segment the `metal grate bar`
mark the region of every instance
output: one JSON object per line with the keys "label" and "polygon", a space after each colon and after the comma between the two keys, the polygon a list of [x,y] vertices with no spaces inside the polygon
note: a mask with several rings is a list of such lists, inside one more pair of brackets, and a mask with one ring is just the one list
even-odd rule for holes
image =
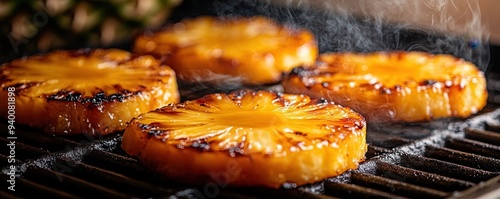
{"label": "metal grate bar", "polygon": [[[93,162],[91,163],[99,162],[105,165],[114,164],[117,162],[121,162],[124,170],[127,174],[134,173],[146,178],[150,183],[152,179],[149,172],[149,171],[144,170],[142,166],[134,159],[124,156],[108,152],[100,151],[93,151],[85,158],[84,162]],[[81,167],[81,174],[75,174],[79,177],[86,178],[82,176],[85,175],[92,174],[102,176],[98,180],[104,180],[110,182],[105,184],[113,183],[116,180],[128,181],[129,185],[126,186],[134,186],[141,185],[134,182],[143,182],[114,172],[116,168],[115,166],[113,172],[90,165],[84,164],[80,164],[81,166],[77,165],[77,170]],[[312,194],[295,190],[269,190],[261,190],[257,192],[246,193],[251,195],[257,193],[262,194],[258,197],[271,196],[269,195],[280,196],[288,195],[291,196],[300,196],[294,198],[318,198],[323,195]],[[227,190],[222,190],[216,195],[220,198],[248,198],[248,195],[243,195]],[[202,188],[198,189],[190,189],[179,193],[193,195],[196,197],[199,196],[203,196],[205,195],[199,191],[204,189]],[[163,195],[171,195],[179,191],[175,190],[169,189],[167,190],[163,190],[160,194],[158,190],[150,192],[150,195],[154,194]],[[147,183],[144,183],[145,189],[164,189],[164,188]],[[162,184],[171,183],[160,178],[156,179],[156,181]],[[136,171],[131,173],[131,168]],[[168,185],[166,186],[172,187],[172,185]],[[120,186],[122,190],[124,188]],[[322,198],[328,197],[326,196]],[[104,179],[109,178],[111,179]]]}
{"label": "metal grate bar", "polygon": [[[77,145],[78,143],[65,138],[55,136],[51,136],[42,132],[39,132],[39,130],[33,129],[19,125],[16,129],[16,134],[17,140],[21,141],[26,144],[31,146],[36,147],[42,148],[51,152],[53,152],[65,149],[68,146],[73,147]],[[0,122],[0,129],[7,129],[7,124],[3,122]]]}
{"label": "metal grate bar", "polygon": [[127,176],[142,180],[151,182],[156,183],[161,183],[166,184],[165,180],[159,176],[145,169],[142,165],[138,163],[136,159],[112,153],[111,152],[94,150],[86,156],[84,158],[83,162],[87,164],[92,165],[104,169],[111,170],[117,173],[127,174]]}
{"label": "metal grate bar", "polygon": [[485,128],[485,130],[494,132],[499,133],[500,133],[500,125],[495,125],[486,123]]}
{"label": "metal grate bar", "polygon": [[368,145],[368,149],[366,155],[365,153],[366,159],[370,159],[371,158],[379,155],[382,154],[391,152],[391,150],[389,149],[384,148],[376,146],[370,145]]}
{"label": "metal grate bar", "polygon": [[391,135],[386,133],[382,133],[375,131],[368,131],[367,136],[367,142],[368,144],[384,148],[391,149],[411,142],[411,140],[397,136]]}
{"label": "metal grate bar", "polygon": [[[0,167],[4,167],[10,165],[9,161],[9,157],[6,155],[0,154]],[[23,161],[18,160],[20,159],[14,158],[15,163],[20,163]]]}
{"label": "metal grate bar", "polygon": [[21,197],[14,195],[12,195],[12,194],[5,191],[0,191],[0,198],[5,199],[21,199]]}
{"label": "metal grate bar", "polygon": [[227,189],[222,189],[217,191],[213,190],[209,191],[208,189],[206,190],[203,188],[186,188],[184,189],[179,191],[174,195],[167,196],[161,197],[159,198],[189,198],[187,199],[196,198],[204,198],[202,199],[211,198],[233,199],[256,199],[258,198],[248,195],[246,195],[232,191],[226,190]]}
{"label": "metal grate bar", "polygon": [[[424,138],[430,136],[432,133],[432,131],[428,129],[435,129],[431,126],[427,126],[424,128],[421,126],[411,126],[411,124],[398,124],[386,125],[374,124],[375,127],[368,127],[369,129],[376,128],[373,132],[378,132],[382,134],[394,136],[407,139],[410,140],[415,140]],[[431,125],[433,124],[428,124]],[[371,130],[370,133],[372,132]]]}
{"label": "metal grate bar", "polygon": [[[49,153],[48,151],[18,142],[15,142],[14,146],[15,148],[15,155],[17,159],[24,160],[33,158],[37,157],[41,155],[44,155]],[[5,150],[9,149],[6,145],[10,143],[11,140],[7,140],[6,138],[0,137],[0,145],[5,146]],[[9,155],[10,151],[6,151],[5,155]]]}
{"label": "metal grate bar", "polygon": [[450,194],[449,193],[428,188],[410,184],[403,182],[382,177],[366,173],[357,172],[353,172],[350,179],[352,183],[366,187],[378,189],[383,191],[390,192],[408,197],[431,198],[442,198]]}
{"label": "metal grate bar", "polygon": [[497,146],[481,142],[468,139],[454,138],[447,140],[446,144],[445,145],[446,147],[466,152],[473,153],[481,155],[498,159],[500,159],[500,146]]}
{"label": "metal grate bar", "polygon": [[104,198],[131,198],[132,196],[110,189],[106,187],[95,184],[63,173],[58,172],[37,167],[29,167],[25,173],[26,179],[32,179],[40,182],[38,183],[50,184],[54,187],[56,187],[60,190],[66,190],[71,191],[71,193],[79,194],[83,197],[92,197],[97,195]]}
{"label": "metal grate bar", "polygon": [[400,157],[402,157],[400,164],[403,166],[416,169],[457,179],[474,182],[476,183],[490,179],[499,174],[498,173],[490,172],[472,168],[440,160],[433,159],[420,156],[405,154]]}
{"label": "metal grate bar", "polygon": [[238,189],[240,192],[251,195],[258,198],[268,198],[272,199],[277,198],[303,199],[301,198],[316,199],[334,199],[336,198],[328,195],[320,194],[315,194],[307,192],[300,191],[296,189],[279,189],[257,188],[247,188],[245,189]]}
{"label": "metal grate bar", "polygon": [[338,197],[345,198],[359,198],[382,199],[402,199],[407,198],[401,196],[381,191],[360,186],[352,184],[341,183],[329,182],[325,182],[325,193],[331,195]]}
{"label": "metal grate bar", "polygon": [[451,149],[442,147],[427,146],[426,149],[425,156],[436,159],[443,160],[474,168],[489,171],[496,172],[500,172],[500,160],[492,158],[474,154]]}
{"label": "metal grate bar", "polygon": [[482,130],[474,129],[469,129],[471,128],[465,130],[465,137],[469,139],[475,140],[495,145],[500,146],[500,134],[495,132]]}
{"label": "metal grate bar", "polygon": [[33,146],[42,148],[51,152],[53,152],[63,150],[67,148],[68,147],[74,147],[78,145],[78,143],[74,141],[59,137],[45,135],[40,132],[35,133],[31,132],[17,132],[16,135],[18,135],[18,139],[23,141],[21,142],[26,143]]}
{"label": "metal grate bar", "polygon": [[131,178],[124,175],[93,166],[81,163],[75,163],[75,168],[71,174],[72,175],[94,183],[101,184],[114,189],[126,191],[126,192],[135,194],[139,194],[145,197],[152,196],[170,195],[174,194],[178,190],[167,189],[162,186]]}
{"label": "metal grate bar", "polygon": [[256,199],[258,198],[249,195],[243,194],[237,192],[225,190],[221,190],[216,197],[216,198],[229,199]]}
{"label": "metal grate bar", "polygon": [[[42,198],[46,197],[51,198],[76,198],[76,199],[80,198],[80,197],[59,189],[56,188],[58,187],[49,187],[32,181],[21,178],[17,178],[16,181],[16,195],[19,194],[26,196],[30,196],[37,195],[37,198]],[[0,178],[7,180],[5,179],[9,176],[7,176],[3,174],[2,173]]]}
{"label": "metal grate bar", "polygon": [[[446,198],[449,199],[468,199],[472,198],[491,199],[496,199],[500,198],[500,196],[498,192],[500,190],[498,190],[500,186],[500,175],[496,177],[483,183],[482,182],[480,186],[475,186],[466,190],[463,191],[459,194],[454,194],[450,197]],[[496,192],[496,194],[491,195],[487,197],[485,193],[493,193],[491,192]]]}
{"label": "metal grate bar", "polygon": [[474,186],[474,183],[462,180],[455,179],[414,169],[408,168],[401,166],[393,164],[380,161],[377,161],[377,175],[388,178],[408,183],[410,183],[430,188],[441,190],[446,192],[451,191],[462,190]]}

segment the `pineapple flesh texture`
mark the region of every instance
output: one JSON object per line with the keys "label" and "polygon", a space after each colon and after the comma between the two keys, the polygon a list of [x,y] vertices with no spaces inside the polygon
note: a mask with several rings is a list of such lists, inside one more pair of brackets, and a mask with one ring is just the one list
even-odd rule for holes
{"label": "pineapple flesh texture", "polygon": [[[0,69],[1,76],[0,81],[1,88],[0,95],[2,99],[7,99],[9,88],[14,88],[16,108],[16,123],[22,124],[41,129],[45,132],[51,134],[79,134],[83,133],[95,136],[108,134],[124,129],[127,122],[138,115],[170,103],[180,102],[174,71],[151,56],[138,56],[122,50],[112,49],[105,50],[97,49],[95,50],[60,51],[18,59],[3,65]],[[2,116],[7,117],[7,101],[1,103],[0,107]]]}
{"label": "pineapple flesh texture", "polygon": [[285,183],[293,183],[298,186],[319,181],[329,177],[336,176],[349,169],[355,169],[364,158],[366,150],[366,127],[364,118],[352,110],[321,99],[312,99],[305,95],[279,94],[269,91],[238,90],[228,94],[218,93],[207,95],[198,99],[170,105],[142,115],[132,121],[127,127],[123,136],[122,147],[129,155],[136,156],[147,167],[171,179],[185,183],[200,184],[212,181],[211,175],[223,172],[227,173],[226,183],[231,186],[258,186],[278,188]]}
{"label": "pineapple flesh texture", "polygon": [[0,42],[5,48],[0,49],[0,59],[4,56],[14,57],[26,53],[41,52],[61,48],[81,48],[91,46],[98,46],[102,47],[115,46],[127,42],[136,34],[146,29],[157,28],[164,24],[170,16],[172,10],[181,3],[181,0],[111,0],[107,1],[97,0],[87,0],[83,1],[73,0],[9,0],[0,2],[0,30],[6,37]]}
{"label": "pineapple flesh texture", "polygon": [[465,118],[479,111],[486,105],[487,99],[486,81],[483,72],[470,62],[448,55],[441,54],[435,55],[422,52],[379,52],[366,54],[346,53],[332,53],[320,55],[318,64],[314,67],[308,69],[302,68],[297,68],[282,82],[285,92],[307,94],[316,98],[325,98],[351,108],[359,112],[370,122],[411,122],[426,121],[437,118],[452,117]]}
{"label": "pineapple flesh texture", "polygon": [[150,54],[165,57],[167,62],[176,72],[180,82],[195,85],[199,83],[217,86],[230,86],[239,85],[250,86],[276,83],[280,81],[284,73],[288,73],[291,69],[300,65],[306,65],[313,64],[318,54],[318,48],[313,35],[309,30],[297,29],[278,24],[271,20],[260,16],[245,18],[218,18],[207,16],[202,16],[192,19],[187,19],[154,33],[142,35],[136,39],[134,51],[141,54]]}

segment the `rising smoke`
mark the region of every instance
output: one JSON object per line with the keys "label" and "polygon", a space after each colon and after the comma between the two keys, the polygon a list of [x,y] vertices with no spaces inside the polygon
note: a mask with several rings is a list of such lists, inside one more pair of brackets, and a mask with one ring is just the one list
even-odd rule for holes
{"label": "rising smoke", "polygon": [[214,0],[206,9],[206,14],[213,14],[221,16],[238,16],[263,15],[293,26],[310,29],[316,36],[321,52],[335,52],[344,51],[367,52],[386,50],[404,50],[423,51],[433,53],[444,53],[463,58],[474,63],[482,70],[486,70],[489,60],[488,33],[481,23],[479,5],[477,0],[464,1],[460,0],[424,0],[420,1],[408,0],[303,0]]}

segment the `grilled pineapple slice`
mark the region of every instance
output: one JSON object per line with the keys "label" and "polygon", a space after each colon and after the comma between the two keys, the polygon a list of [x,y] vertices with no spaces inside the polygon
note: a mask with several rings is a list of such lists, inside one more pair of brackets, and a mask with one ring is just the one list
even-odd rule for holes
{"label": "grilled pineapple slice", "polygon": [[218,86],[253,85],[258,85],[276,83],[282,79],[283,73],[288,73],[295,66],[313,64],[318,54],[318,48],[312,33],[306,30],[296,29],[280,25],[264,17],[238,18],[222,19],[206,16],[185,20],[152,34],[144,34],[136,39],[134,51],[143,54],[150,54],[166,57],[167,64],[175,70],[180,82],[188,84],[196,84],[200,83]]}
{"label": "grilled pineapple slice", "polygon": [[487,97],[486,83],[484,74],[471,63],[449,55],[434,55],[422,52],[379,52],[366,54],[345,53],[320,55],[318,64],[313,68],[297,68],[282,82],[285,92],[306,94],[318,98],[325,98],[349,107],[362,114],[370,122],[389,122],[400,121],[411,122],[431,120],[435,118],[452,117],[467,117],[479,111],[486,105]]}
{"label": "grilled pineapple slice", "polygon": [[[42,129],[46,132],[52,134],[76,134],[85,133],[93,135],[108,134],[118,130],[123,130],[129,121],[140,114],[179,100],[175,75],[172,69],[163,65],[152,56],[138,56],[125,51],[114,49],[105,50],[97,49],[98,50],[56,51],[48,54],[33,56],[13,61],[4,65],[0,69],[1,99],[7,99],[9,91],[15,90],[15,123],[23,124]],[[7,100],[2,100],[0,111],[3,117],[7,117]]]}
{"label": "grilled pineapple slice", "polygon": [[268,91],[239,90],[227,95],[219,93],[207,95],[201,98],[179,104],[173,104],[142,115],[132,120],[125,130],[121,147],[129,154],[136,157],[149,168],[171,179],[188,183],[200,184],[214,181],[223,185],[240,186],[262,186],[278,188],[285,182],[300,185],[319,181],[325,178],[337,175],[347,170],[356,168],[359,162],[363,160],[366,149],[366,127],[364,118],[352,110],[321,99],[311,99],[305,95],[279,94]]}

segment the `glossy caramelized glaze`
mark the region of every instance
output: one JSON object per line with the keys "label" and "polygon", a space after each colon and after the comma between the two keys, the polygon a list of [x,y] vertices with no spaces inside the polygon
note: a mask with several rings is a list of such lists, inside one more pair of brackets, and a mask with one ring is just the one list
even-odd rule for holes
{"label": "glossy caramelized glaze", "polygon": [[[310,98],[304,95],[277,94],[272,92],[243,90],[228,95],[219,93],[208,95],[199,99],[170,105],[142,115],[132,121],[125,131],[122,146],[127,153],[136,156],[149,167],[171,178],[186,182],[197,183],[196,179],[208,178],[209,171],[223,169],[224,162],[235,161],[243,168],[241,175],[236,176],[230,184],[243,186],[250,185],[278,187],[285,182],[291,182],[299,184],[309,183],[339,174],[345,170],[355,168],[366,152],[365,135],[365,122],[362,116],[348,108],[341,107],[329,101]],[[203,163],[197,160],[205,159],[209,162]]]}
{"label": "glossy caramelized glaze", "polygon": [[[81,133],[100,134],[106,134],[123,129],[128,121],[139,114],[179,100],[175,75],[171,69],[165,66],[151,56],[138,56],[122,50],[113,49],[107,50],[95,50],[61,51],[18,59],[4,65],[0,70],[2,76],[0,80],[3,95],[7,94],[7,88],[11,87],[15,88],[17,114],[17,122],[44,129],[47,133],[60,134],[77,134]],[[2,105],[2,110],[6,105]]]}
{"label": "glossy caramelized glaze", "polygon": [[319,62],[313,68],[295,68],[290,75],[282,82],[286,92],[307,94],[317,98],[325,98],[346,106],[350,107],[359,112],[370,121],[378,122],[391,121],[407,121],[412,122],[444,117],[466,117],[477,112],[485,106],[487,97],[485,75],[471,63],[449,55],[433,55],[421,52],[381,52],[366,54],[345,53],[333,54],[324,54],[319,57]]}
{"label": "glossy caramelized glaze", "polygon": [[218,18],[207,16],[203,16],[184,20],[160,31],[140,36],[135,42],[134,51],[143,54],[151,54],[165,58],[167,63],[175,70],[180,81],[187,84],[207,83],[222,86],[234,86],[234,84],[257,85],[275,83],[281,80],[283,73],[287,73],[294,67],[305,64],[313,64],[318,54],[318,48],[312,33],[306,30],[284,26],[264,17],[237,18]]}

